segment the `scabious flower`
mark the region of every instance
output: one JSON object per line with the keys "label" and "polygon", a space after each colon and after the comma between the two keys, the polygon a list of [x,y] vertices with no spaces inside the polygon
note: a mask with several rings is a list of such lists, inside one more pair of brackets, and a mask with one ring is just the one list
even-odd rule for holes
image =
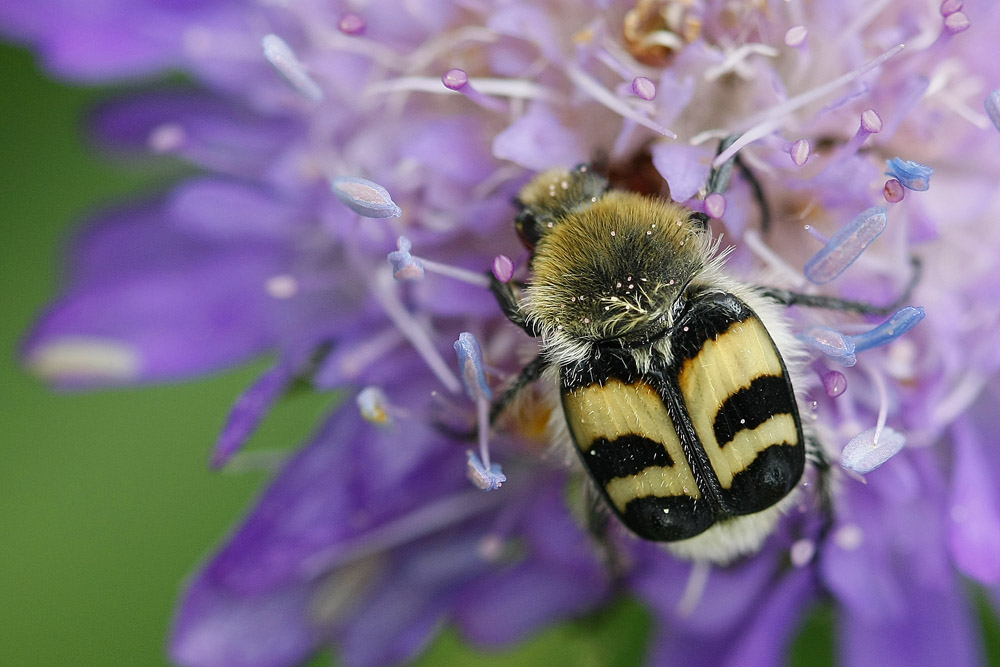
{"label": "scabious flower", "polygon": [[[964,578],[1000,593],[1000,464],[995,405],[1000,349],[1000,226],[1000,139],[996,126],[1000,63],[994,56],[1000,8],[988,0],[929,2],[674,0],[283,2],[108,0],[95,4],[50,0],[0,5],[5,33],[32,43],[55,74],[89,83],[183,69],[196,84],[133,93],[102,108],[95,120],[98,135],[116,147],[179,156],[202,170],[163,197],[100,217],[75,244],[64,290],[23,342],[24,363],[56,386],[151,383],[209,372],[270,352],[276,361],[237,401],[211,461],[223,467],[293,383],[345,392],[340,406],[282,468],[250,514],[192,579],[180,602],[169,650],[175,662],[192,665],[295,665],[330,643],[347,665],[389,664],[413,658],[445,621],[482,646],[514,641],[549,623],[596,609],[624,588],[647,603],[656,621],[650,663],[768,665],[778,663],[806,607],[823,598],[836,605],[838,654],[845,665],[972,665],[983,658]],[[744,280],[880,304],[893,303],[922,266],[908,309],[889,319],[793,307],[787,312],[814,355],[809,419],[834,453],[846,449],[830,527],[808,501],[790,514],[759,554],[722,569],[690,564],[612,528],[613,560],[586,535],[572,468],[545,453],[544,415],[532,406],[506,420],[476,454],[465,435],[482,417],[485,396],[515,375],[536,345],[504,320],[485,286],[491,266],[504,281],[526,271],[511,226],[511,199],[533,171],[598,159],[607,163],[615,185],[665,194],[713,217],[712,228],[733,246],[727,268]],[[736,153],[761,184],[771,224],[762,232],[759,199],[739,170],[724,197],[699,198],[711,166]],[[457,368],[451,347],[463,331],[476,335],[487,372],[471,354]],[[741,138],[715,159],[718,141],[736,133]],[[461,377],[480,387],[463,395]],[[468,485],[470,472],[490,494]]]}

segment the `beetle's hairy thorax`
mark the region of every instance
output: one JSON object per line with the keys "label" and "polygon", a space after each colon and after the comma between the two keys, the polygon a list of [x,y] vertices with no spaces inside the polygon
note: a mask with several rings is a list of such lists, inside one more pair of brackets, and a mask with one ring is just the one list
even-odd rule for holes
{"label": "beetle's hairy thorax", "polygon": [[[532,265],[533,277],[522,306],[527,316],[540,330],[544,348],[560,359],[585,357],[597,342],[623,338],[641,338],[644,332],[652,336],[670,326],[674,305],[691,279],[705,265],[703,237],[690,219],[691,212],[680,205],[625,192],[610,192],[598,201],[561,219],[547,230],[535,250]],[[641,349],[644,345],[628,345]]]}

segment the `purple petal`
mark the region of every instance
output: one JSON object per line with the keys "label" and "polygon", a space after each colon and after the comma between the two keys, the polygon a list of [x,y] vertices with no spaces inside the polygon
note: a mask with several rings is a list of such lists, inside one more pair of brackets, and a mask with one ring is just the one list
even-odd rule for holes
{"label": "purple petal", "polygon": [[587,160],[588,156],[575,133],[566,128],[554,114],[541,105],[534,105],[531,110],[497,135],[493,143],[493,153],[496,158],[509,160],[526,168],[539,171],[558,165],[570,166]]}
{"label": "purple petal", "polygon": [[635,552],[641,557],[631,581],[637,593],[653,610],[656,615],[665,622],[683,627],[685,632],[701,635],[714,635],[732,630],[743,622],[757,600],[772,582],[779,556],[780,541],[773,539],[766,543],[763,552],[728,567],[711,568],[705,587],[690,614],[681,614],[678,609],[695,566],[691,563],[674,558],[660,545],[653,543],[641,543]]}
{"label": "purple petal", "polygon": [[[465,491],[459,464],[448,467],[454,460],[450,450],[421,448],[421,442],[434,436],[424,427],[406,426],[408,448],[422,453],[417,473],[390,480],[389,489],[370,485],[370,478],[393,475],[382,462],[364,456],[380,438],[399,450],[400,430],[389,427],[376,428],[362,422],[348,406],[328,422],[313,442],[294,456],[263,496],[250,516],[193,582],[182,605],[172,644],[175,657],[191,663],[241,664],[256,657],[263,664],[294,664],[310,651],[317,636],[338,638],[345,665],[374,665],[406,659],[423,646],[446,609],[448,591],[481,574],[487,562],[477,555],[479,537],[442,529],[468,523],[491,506],[480,501],[489,497]],[[464,489],[456,496],[447,496],[457,487]]]}
{"label": "purple petal", "polygon": [[[500,8],[491,13],[487,26],[489,30],[501,35],[507,35],[530,42],[551,61],[558,62],[564,57],[558,46],[560,41],[557,37],[552,24],[550,15],[541,7],[534,6],[528,3],[511,3]],[[553,161],[549,166],[562,163]]]}
{"label": "purple petal", "polygon": [[597,604],[605,591],[591,581],[583,582],[578,574],[530,559],[501,573],[470,585],[463,595],[459,613],[459,628],[470,641],[486,645],[500,645],[517,641],[550,624],[583,613]]}
{"label": "purple petal", "polygon": [[120,148],[145,152],[151,150],[178,155],[200,166],[227,174],[253,177],[272,169],[280,154],[291,146],[299,129],[297,122],[286,116],[262,117],[232,102],[201,92],[167,90],[141,94],[113,101],[99,108],[94,118],[94,131],[99,139]]}
{"label": "purple petal", "polygon": [[[788,571],[776,581],[771,581],[764,595],[755,601],[751,612],[739,623],[731,626],[727,629],[717,628],[709,635],[695,634],[685,627],[683,619],[679,622],[661,621],[648,665],[731,666],[756,666],[767,667],[785,662],[788,647],[799,625],[806,606],[814,597],[816,592],[812,573],[807,567]],[[730,589],[730,595],[744,593],[738,589]]]}
{"label": "purple petal", "polygon": [[43,0],[36,3],[4,3],[0,8],[0,23],[8,31],[37,45],[48,68],[62,76],[75,79],[94,81],[112,78],[136,77],[179,64],[182,58],[183,34],[188,22],[198,20],[194,14],[185,18],[184,13],[160,10],[154,3],[144,2],[131,3],[123,0],[101,0],[83,5],[67,0]]}
{"label": "purple petal", "polygon": [[[454,189],[456,185],[476,186],[482,183],[492,171],[495,163],[490,152],[489,133],[483,122],[471,115],[428,119],[416,125],[400,138],[400,157],[416,160],[429,173],[428,186],[434,190],[446,188]],[[467,190],[463,188],[459,195],[462,202],[470,203]],[[443,194],[431,192],[432,201],[441,199]]]}
{"label": "purple petal", "polygon": [[225,465],[231,457],[241,449],[266,416],[271,407],[284,393],[295,375],[294,368],[291,364],[279,362],[260,376],[239,398],[231,410],[223,429],[215,444],[211,460],[212,466],[217,468]]}
{"label": "purple petal", "polygon": [[169,215],[176,225],[181,229],[223,242],[255,237],[264,240],[282,240],[298,229],[307,215],[291,204],[269,195],[261,188],[242,182],[207,177],[189,181],[172,192],[169,203]]}
{"label": "purple petal", "polygon": [[991,469],[982,451],[983,443],[980,436],[968,421],[960,420],[953,427],[955,448],[953,473],[949,503],[949,547],[958,568],[964,573],[985,584],[997,584],[1000,580],[1000,506],[995,477],[996,469]]}
{"label": "purple petal", "polygon": [[[579,572],[588,572],[594,586],[603,586],[607,584],[607,572],[594,550],[591,536],[579,525],[578,520],[571,512],[564,493],[566,480],[561,475],[539,481],[531,496],[523,493],[520,497],[530,511],[525,511],[525,507],[515,508],[523,525],[522,531],[533,553],[539,558]],[[516,487],[510,491],[513,496]]]}
{"label": "purple petal", "polygon": [[[887,466],[873,472],[867,485],[847,481],[842,491],[837,521],[823,545],[819,561],[822,575],[829,590],[839,601],[846,614],[865,622],[880,623],[900,618],[905,612],[908,582],[905,573],[900,571],[900,562],[905,562],[905,556],[898,554],[902,534],[912,542],[907,548],[912,549],[911,557],[937,558],[944,549],[939,540],[940,527],[929,489],[913,484],[911,479],[895,470],[906,468],[907,458],[900,457],[893,466]],[[941,569],[928,564],[928,573]]]}
{"label": "purple petal", "polygon": [[303,583],[250,596],[231,591],[203,573],[190,583],[179,605],[170,639],[170,656],[177,664],[193,667],[215,667],[223,665],[235,667],[259,667],[293,665],[303,662],[316,648],[317,638],[308,623],[310,587]]}
{"label": "purple petal", "polygon": [[815,599],[817,593],[813,574],[809,568],[798,568],[787,572],[758,604],[741,633],[732,644],[728,658],[724,664],[736,667],[745,667],[778,665],[784,662],[791,641],[801,622],[806,606]]}
{"label": "purple petal", "polygon": [[684,201],[694,196],[705,183],[709,176],[712,153],[706,148],[666,142],[656,142],[652,148],[652,156],[653,164],[669,185],[671,198],[677,201]]}
{"label": "purple petal", "polygon": [[960,667],[973,667],[984,663],[977,621],[960,584],[953,575],[943,580],[927,581],[925,577],[909,573],[906,584],[901,590],[901,603],[898,616],[879,622],[855,614],[847,613],[840,614],[839,652],[846,667],[866,667],[873,664],[882,667],[937,667],[941,665]]}
{"label": "purple petal", "polygon": [[288,261],[279,246],[233,244],[220,249],[165,232],[156,207],[137,210],[134,217],[127,213],[113,216],[86,234],[78,245],[68,290],[40,319],[24,344],[25,362],[45,378],[61,386],[75,386],[156,381],[212,371],[248,359],[275,344],[281,304],[266,291],[267,279],[284,272]]}
{"label": "purple petal", "polygon": [[687,667],[718,667],[725,659],[725,655],[727,636],[720,632],[708,641],[703,637],[687,634],[675,624],[669,621],[660,620],[653,627],[653,639],[644,664],[653,667],[674,667],[681,664]]}
{"label": "purple petal", "polygon": [[452,606],[457,590],[484,573],[490,564],[482,557],[479,545],[481,531],[458,528],[407,547],[385,562],[387,576],[361,605],[354,609],[338,633],[339,655],[346,664],[361,667],[395,664],[409,660],[428,643]]}
{"label": "purple petal", "polygon": [[347,667],[378,667],[409,662],[428,645],[443,622],[445,615],[445,601],[436,595],[410,589],[392,590],[387,587],[383,595],[371,602],[363,612],[355,616],[346,631],[338,635],[338,656]]}
{"label": "purple petal", "polygon": [[[364,535],[388,521],[398,520],[451,491],[465,488],[461,460],[448,450],[428,427],[409,422],[388,427],[364,423],[354,405],[346,405],[327,423],[313,442],[296,454],[270,486],[248,518],[206,568],[216,580],[233,590],[255,595],[313,574],[353,552]],[[404,428],[407,435],[407,452],[400,452],[399,442]],[[469,490],[478,500],[491,498]]]}
{"label": "purple petal", "polygon": [[903,605],[903,587],[894,574],[886,546],[868,531],[853,525],[842,525],[831,532],[831,538],[825,548],[821,563],[824,578],[831,591],[838,599],[845,609],[846,614],[869,620],[895,616],[901,613]]}
{"label": "purple petal", "polygon": [[164,206],[159,203],[148,203],[135,207],[130,207],[108,213],[85,223],[78,237],[72,240],[67,259],[67,283],[75,288],[117,281],[122,274],[140,274],[148,271],[157,272],[169,270],[176,262],[190,261],[208,252],[214,252],[214,246],[175,232],[164,221]]}
{"label": "purple petal", "polygon": [[321,389],[335,389],[347,384],[359,386],[389,383],[398,379],[399,364],[393,362],[405,340],[401,332],[394,328],[384,328],[384,316],[369,318],[360,316],[343,330],[343,343],[335,346],[333,350],[320,364],[313,377],[314,386]]}
{"label": "purple petal", "polygon": [[456,606],[457,623],[462,632],[473,641],[488,645],[503,644],[519,640],[553,622],[583,613],[605,600],[610,590],[610,582],[603,564],[599,562],[590,539],[571,515],[561,491],[563,484],[548,480],[526,496],[516,486],[511,488],[505,508],[511,516],[518,516],[523,525],[514,537],[525,549],[525,559],[514,566],[479,576],[463,590]]}

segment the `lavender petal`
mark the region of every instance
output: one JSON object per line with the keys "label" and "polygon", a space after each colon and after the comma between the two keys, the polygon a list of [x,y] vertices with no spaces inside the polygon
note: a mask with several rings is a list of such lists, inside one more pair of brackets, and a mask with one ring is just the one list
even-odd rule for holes
{"label": "lavender petal", "polygon": [[[156,381],[210,372],[248,359],[275,344],[280,306],[266,291],[266,280],[285,271],[287,258],[280,247],[252,245],[218,248],[169,234],[159,227],[161,217],[155,207],[113,216],[86,235],[78,245],[69,288],[43,315],[22,346],[27,365],[55,384],[74,387]],[[72,353],[82,344],[97,344],[112,355],[94,365],[77,364]]]}
{"label": "lavender petal", "polygon": [[1000,560],[996,557],[1000,552],[1000,500],[994,478],[982,450],[983,444],[981,436],[968,421],[963,420],[956,423],[953,429],[955,436],[955,460],[952,473],[951,494],[948,503],[949,528],[948,543],[957,567],[965,574],[985,584],[995,585],[1000,582]]}
{"label": "lavender petal", "polygon": [[211,464],[216,468],[224,466],[245,444],[286,389],[294,376],[291,364],[279,362],[260,376],[238,399],[231,411],[213,449]]}
{"label": "lavender petal", "polygon": [[577,137],[571,133],[551,111],[541,105],[537,105],[497,135],[493,143],[493,153],[495,157],[511,161],[525,168],[540,171],[555,165],[573,165],[586,161],[589,157]]}

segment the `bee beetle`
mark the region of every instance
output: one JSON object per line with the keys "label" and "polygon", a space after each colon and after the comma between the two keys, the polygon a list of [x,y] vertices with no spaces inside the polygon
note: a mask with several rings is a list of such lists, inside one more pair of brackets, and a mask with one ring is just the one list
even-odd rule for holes
{"label": "bee beetle", "polygon": [[[506,317],[540,341],[540,354],[493,406],[494,419],[519,390],[543,375],[557,388],[561,410],[553,410],[552,437],[572,445],[608,508],[639,538],[664,542],[680,557],[722,564],[759,549],[786,508],[794,502],[809,458],[826,470],[825,459],[800,418],[801,369],[805,356],[784,315],[782,298],[734,279],[725,273],[723,256],[707,230],[707,217],[674,202],[609,188],[606,178],[585,165],[569,170],[545,171],[524,187],[517,198],[516,231],[531,252],[531,278],[522,286],[493,280],[492,289]],[[732,163],[712,173],[708,190],[719,193],[726,188]]]}

